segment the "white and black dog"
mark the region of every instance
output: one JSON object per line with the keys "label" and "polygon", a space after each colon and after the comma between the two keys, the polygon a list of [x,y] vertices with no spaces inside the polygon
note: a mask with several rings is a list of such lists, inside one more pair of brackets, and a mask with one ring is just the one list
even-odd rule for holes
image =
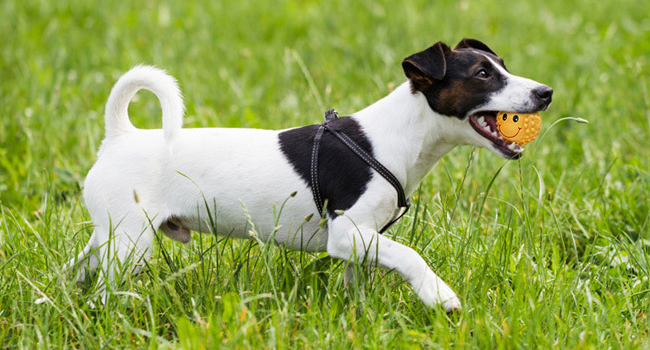
{"label": "white and black dog", "polygon": [[[150,256],[156,231],[160,230],[173,239],[183,242],[190,241],[190,230],[208,232],[239,238],[250,238],[253,233],[261,240],[274,242],[287,248],[314,252],[325,251],[331,256],[353,262],[362,261],[399,272],[427,306],[441,305],[448,311],[460,308],[460,302],[453,290],[436,275],[417,252],[378,233],[379,229],[396,217],[397,199],[394,186],[327,131],[322,135],[316,174],[327,206],[323,213],[318,211],[310,186],[312,148],[319,124],[283,130],[233,129],[219,128],[182,129],[184,106],[176,81],[162,70],[140,65],[123,75],[112,89],[105,110],[106,135],[98,152],[98,159],[85,180],[84,198],[94,225],[94,231],[85,249],[65,267],[76,268],[78,281],[100,266],[98,285],[105,303],[107,284],[115,282],[117,273],[135,273]],[[478,40],[464,39],[452,50],[442,42],[404,59],[402,65],[408,80],[383,99],[354,114],[331,121],[329,126],[344,133],[393,174],[407,195],[412,193],[441,157],[458,145],[484,147],[505,158],[519,158],[523,150],[516,144],[509,144],[498,136],[495,121],[496,111],[537,112],[550,106],[553,89],[537,82],[510,74],[502,61],[488,46]],[[160,99],[163,129],[147,130],[134,128],[128,117],[128,103],[140,88],[150,90]],[[280,214],[273,207],[284,203]],[[328,219],[318,221],[321,213]]]}

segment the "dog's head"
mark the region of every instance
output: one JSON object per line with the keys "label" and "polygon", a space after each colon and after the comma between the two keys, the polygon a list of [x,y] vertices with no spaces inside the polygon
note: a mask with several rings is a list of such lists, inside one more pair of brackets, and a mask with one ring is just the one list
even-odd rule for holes
{"label": "dog's head", "polygon": [[523,113],[530,113],[546,110],[551,103],[553,90],[547,86],[526,78],[516,76],[508,72],[502,59],[485,44],[475,39],[464,39],[452,50],[446,44],[439,42],[425,50],[405,58],[402,63],[405,74],[410,80],[413,93],[422,93],[426,98],[431,109],[438,114],[451,118],[459,136],[463,138],[460,142],[490,149],[497,154],[505,158],[520,158],[522,149],[517,145],[503,140],[498,134],[496,123],[497,111],[509,111]]}

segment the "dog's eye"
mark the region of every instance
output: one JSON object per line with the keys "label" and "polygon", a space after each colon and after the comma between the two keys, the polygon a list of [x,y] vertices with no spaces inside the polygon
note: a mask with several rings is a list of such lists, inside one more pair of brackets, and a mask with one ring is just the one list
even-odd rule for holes
{"label": "dog's eye", "polygon": [[487,78],[488,75],[486,70],[485,69],[481,69],[475,73],[475,77],[482,78]]}
{"label": "dog's eye", "polygon": [[507,114],[504,114],[502,118],[504,120],[502,121],[507,121]]}
{"label": "dog's eye", "polygon": [[514,115],[513,118],[513,122],[516,122],[514,123],[518,122],[519,118],[518,115]]}

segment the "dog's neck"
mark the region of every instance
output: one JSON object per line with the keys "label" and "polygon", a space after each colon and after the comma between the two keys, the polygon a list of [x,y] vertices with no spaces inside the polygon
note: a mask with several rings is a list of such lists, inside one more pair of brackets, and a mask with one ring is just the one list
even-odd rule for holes
{"label": "dog's neck", "polygon": [[412,93],[410,83],[405,82],[387,96],[362,110],[352,115],[360,124],[372,142],[375,157],[397,177],[404,185],[405,192],[410,195],[438,161],[443,156],[460,143],[458,134],[463,128],[462,121],[455,118],[439,115],[432,110],[423,94],[418,92]]}

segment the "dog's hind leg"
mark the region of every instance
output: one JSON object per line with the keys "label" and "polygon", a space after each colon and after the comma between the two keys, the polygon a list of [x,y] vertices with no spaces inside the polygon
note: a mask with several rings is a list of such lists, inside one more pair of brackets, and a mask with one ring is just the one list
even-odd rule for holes
{"label": "dog's hind leg", "polygon": [[131,275],[140,272],[151,256],[155,234],[156,225],[160,225],[159,220],[152,222],[138,215],[133,215],[122,220],[109,232],[102,236],[103,239],[96,254],[100,257],[101,264],[96,287],[100,294],[101,301],[105,305],[110,291]]}
{"label": "dog's hind leg", "polygon": [[66,263],[63,268],[63,271],[73,270],[76,271],[76,278],[77,282],[84,282],[86,275],[92,274],[99,264],[99,260],[96,251],[99,248],[96,244],[96,231],[94,231],[89,241],[83,249],[77,256]]}
{"label": "dog's hind leg", "polygon": [[397,271],[403,278],[409,282],[422,301],[428,306],[442,305],[447,312],[460,309],[460,302],[451,288],[431,270],[422,257],[412,249],[389,239],[376,231],[366,226],[359,226],[352,224],[350,220],[343,216],[329,222],[328,231],[328,240],[327,251],[333,257],[349,261],[376,265],[383,268]]}

